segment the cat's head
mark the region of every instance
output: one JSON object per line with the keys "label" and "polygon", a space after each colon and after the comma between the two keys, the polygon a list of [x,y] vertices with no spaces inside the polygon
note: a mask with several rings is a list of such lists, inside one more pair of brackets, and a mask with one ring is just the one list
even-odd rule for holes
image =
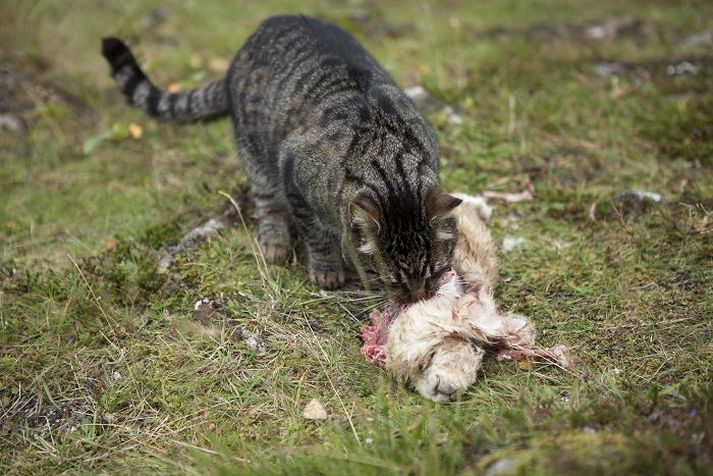
{"label": "cat's head", "polygon": [[456,221],[451,212],[462,200],[442,192],[438,185],[431,185],[416,197],[411,194],[381,202],[368,191],[361,192],[349,205],[349,210],[353,240],[362,258],[370,261],[372,266],[379,274],[389,297],[403,303],[409,303],[429,298],[435,293],[441,278],[450,268],[457,237]]}

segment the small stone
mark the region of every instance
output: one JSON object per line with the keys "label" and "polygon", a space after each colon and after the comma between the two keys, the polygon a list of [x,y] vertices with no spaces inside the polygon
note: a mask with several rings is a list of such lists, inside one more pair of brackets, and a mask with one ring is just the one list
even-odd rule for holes
{"label": "small stone", "polygon": [[593,71],[598,75],[604,77],[609,77],[622,76],[627,72],[624,66],[618,63],[610,62],[599,62],[592,66]]}
{"label": "small stone", "polygon": [[687,61],[684,61],[679,63],[667,66],[667,74],[670,76],[695,75],[701,70],[700,66],[691,63]]}
{"label": "small stone", "polygon": [[241,336],[247,347],[251,350],[255,352],[260,354],[265,352],[265,344],[263,340],[259,335],[252,332],[246,330],[242,330]]}
{"label": "small stone", "polygon": [[509,252],[515,249],[524,245],[527,241],[527,239],[523,237],[517,237],[509,236],[504,238],[502,248],[504,252]]}
{"label": "small stone", "polygon": [[417,106],[424,105],[431,100],[431,98],[427,91],[421,86],[413,86],[415,87],[406,88],[405,92],[414,102]]}
{"label": "small stone", "polygon": [[689,36],[683,40],[682,44],[687,46],[691,46],[706,45],[713,44],[713,30],[708,30]]}
{"label": "small stone", "polygon": [[628,218],[637,215],[651,211],[654,206],[659,203],[664,201],[661,194],[644,190],[628,190],[621,193],[617,198],[617,207],[619,211],[623,216]]}
{"label": "small stone", "polygon": [[16,134],[23,134],[27,132],[27,125],[24,119],[20,116],[13,114],[6,113],[2,113],[0,116],[0,130],[4,130]]}
{"label": "small stone", "polygon": [[326,420],[328,417],[326,410],[319,400],[313,398],[306,406],[303,411],[303,418],[310,420]]}
{"label": "small stone", "polygon": [[450,123],[458,125],[463,123],[463,117],[456,113],[456,112],[452,106],[445,106],[442,110],[442,112]]}
{"label": "small stone", "polygon": [[427,114],[436,113],[440,114],[451,124],[463,124],[463,118],[456,110],[453,106],[446,104],[435,98],[430,94],[421,86],[413,86],[415,87],[406,88],[405,92],[411,99],[420,111]]}
{"label": "small stone", "polygon": [[506,457],[499,459],[489,467],[485,473],[485,476],[495,476],[503,474],[507,474],[511,473],[515,466],[516,460],[512,457]]}
{"label": "small stone", "polygon": [[200,299],[194,304],[193,319],[204,325],[208,325],[216,321],[221,320],[222,316],[218,311],[218,303],[207,298]]}
{"label": "small stone", "polygon": [[613,17],[615,18],[608,18],[597,24],[592,25],[585,29],[584,34],[587,39],[597,41],[613,39],[618,37],[623,34],[636,32],[640,26],[641,22],[635,19],[623,17],[623,18]]}

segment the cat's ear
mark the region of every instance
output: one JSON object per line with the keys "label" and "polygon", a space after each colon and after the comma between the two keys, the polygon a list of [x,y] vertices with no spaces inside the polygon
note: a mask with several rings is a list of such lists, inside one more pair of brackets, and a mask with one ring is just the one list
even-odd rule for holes
{"label": "cat's ear", "polygon": [[437,186],[429,188],[426,194],[426,200],[425,204],[430,222],[433,223],[443,216],[451,212],[455,208],[462,203],[463,200],[442,192]]}
{"label": "cat's ear", "polygon": [[369,229],[378,235],[381,227],[380,222],[380,214],[379,209],[376,203],[369,195],[362,193],[349,203],[348,209],[352,226],[356,226],[363,230]]}

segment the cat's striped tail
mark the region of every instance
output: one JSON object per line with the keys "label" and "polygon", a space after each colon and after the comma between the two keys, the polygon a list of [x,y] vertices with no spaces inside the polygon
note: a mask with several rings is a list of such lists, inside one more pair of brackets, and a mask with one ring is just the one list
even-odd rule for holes
{"label": "cat's striped tail", "polygon": [[131,104],[140,108],[150,116],[159,120],[177,122],[193,122],[214,119],[224,116],[229,112],[229,101],[225,78],[213,82],[205,86],[188,91],[176,93],[172,93],[157,88],[148,78],[138,65],[132,53],[126,44],[117,38],[109,37],[102,40],[102,53],[111,66],[111,74],[121,90]]}

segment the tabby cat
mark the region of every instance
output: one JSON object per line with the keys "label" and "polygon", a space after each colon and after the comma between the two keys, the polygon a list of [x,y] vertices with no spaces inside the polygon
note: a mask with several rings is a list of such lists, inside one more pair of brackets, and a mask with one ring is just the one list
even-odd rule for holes
{"label": "tabby cat", "polygon": [[129,102],[159,120],[181,122],[204,121],[230,114],[241,164],[249,180],[251,197],[256,206],[258,242],[268,262],[283,262],[291,252],[291,229],[295,228],[307,246],[310,281],[327,290],[341,286],[345,279],[344,266],[350,263],[359,269],[370,268],[378,272],[390,296],[407,303],[431,296],[442,274],[449,269],[457,236],[455,221],[450,213],[461,201],[442,192],[439,183],[439,151],[435,133],[408,97],[374,59],[351,35],[329,22],[302,16],[275,16],[264,21],[235,56],[225,77],[193,91],[170,93],[156,88],[142,71],[128,47],[116,38],[104,38],[101,51],[111,65],[112,75]]}

